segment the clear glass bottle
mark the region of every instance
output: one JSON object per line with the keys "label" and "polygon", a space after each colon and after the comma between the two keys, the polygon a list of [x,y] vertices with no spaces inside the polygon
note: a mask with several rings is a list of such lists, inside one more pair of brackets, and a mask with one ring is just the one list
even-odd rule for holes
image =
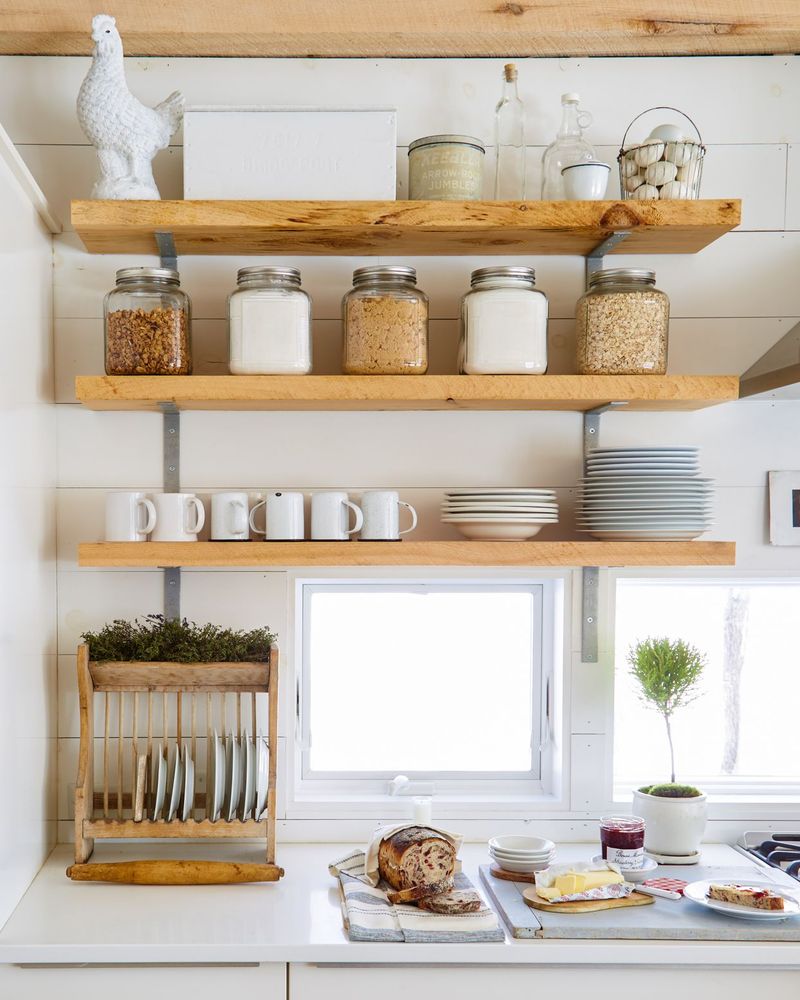
{"label": "clear glass bottle", "polygon": [[561,96],[562,110],[562,120],[556,139],[545,150],[542,160],[542,200],[561,200],[566,198],[561,170],[567,165],[596,159],[595,149],[583,137],[583,130],[591,126],[592,118],[588,112],[579,110],[580,95],[574,93],[566,93]]}
{"label": "clear glass bottle", "polygon": [[301,274],[297,268],[274,266],[252,266],[238,270],[237,289],[228,297],[229,335],[229,367],[232,374],[309,374],[312,369],[311,327],[311,299],[301,287]]}
{"label": "clear glass bottle", "polygon": [[503,88],[502,97],[496,107],[495,122],[495,136],[496,158],[494,190],[494,199],[499,200],[524,200],[526,196],[525,106],[518,93],[517,70],[515,64],[508,64],[504,67]]}
{"label": "clear glass bottle", "polygon": [[186,375],[192,372],[190,297],[181,289],[178,271],[166,268],[133,267],[117,270],[116,287],[104,297],[104,313],[105,372],[109,375]]}
{"label": "clear glass bottle", "polygon": [[461,338],[459,348],[459,371],[464,374],[544,374],[547,368],[547,337],[548,301],[544,293],[535,288],[535,273],[532,268],[517,266],[495,266],[472,271],[471,290],[462,298],[461,319]]}
{"label": "clear glass bottle", "polygon": [[669,300],[667,295],[655,287],[655,273],[651,270],[631,268],[598,270],[590,276],[588,291],[578,301],[576,315],[577,369],[579,374],[665,374],[667,369],[669,321]]}
{"label": "clear glass bottle", "polygon": [[343,298],[343,371],[347,374],[425,374],[428,366],[428,298],[416,285],[416,270],[412,267],[397,265],[379,265],[357,269],[353,276],[354,287]]}

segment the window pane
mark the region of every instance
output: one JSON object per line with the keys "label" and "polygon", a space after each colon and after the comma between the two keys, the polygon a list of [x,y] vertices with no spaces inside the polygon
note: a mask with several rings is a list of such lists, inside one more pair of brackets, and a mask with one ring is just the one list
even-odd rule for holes
{"label": "window pane", "polygon": [[534,641],[541,642],[533,588],[510,590],[378,586],[370,588],[338,587],[315,588],[306,603],[307,631],[310,641],[307,668],[311,740],[309,759],[312,771],[411,773],[420,772],[529,772],[531,768]]}
{"label": "window pane", "polygon": [[798,660],[800,629],[800,582],[712,582],[620,580],[617,586],[614,780],[622,783],[669,780],[668,746],[662,717],[641,702],[626,659],[629,648],[643,638],[664,636],[687,641],[706,654],[707,665],[701,679],[699,698],[673,716],[677,780],[697,782],[800,778],[796,715],[800,697],[800,667]]}

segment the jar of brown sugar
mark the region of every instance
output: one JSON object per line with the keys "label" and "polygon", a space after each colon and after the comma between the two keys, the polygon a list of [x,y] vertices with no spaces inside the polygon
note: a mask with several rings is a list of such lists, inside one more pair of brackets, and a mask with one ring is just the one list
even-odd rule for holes
{"label": "jar of brown sugar", "polygon": [[650,270],[634,268],[618,268],[595,271],[590,277],[588,290],[578,302],[576,314],[577,368],[579,374],[665,374],[667,369],[669,318],[669,300],[666,294],[655,287],[655,273]]}
{"label": "jar of brown sugar", "polygon": [[178,271],[166,268],[132,267],[117,271],[115,288],[106,295],[104,302],[105,370],[107,375],[186,375],[192,372],[189,296],[180,288]]}
{"label": "jar of brown sugar", "polygon": [[343,298],[343,369],[346,374],[425,374],[428,366],[428,298],[416,285],[416,270],[412,267],[397,265],[380,265],[357,269],[353,276],[354,288]]}

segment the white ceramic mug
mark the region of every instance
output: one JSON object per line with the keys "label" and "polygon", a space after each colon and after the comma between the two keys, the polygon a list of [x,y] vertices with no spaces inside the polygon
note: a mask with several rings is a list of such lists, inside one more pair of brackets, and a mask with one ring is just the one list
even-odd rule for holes
{"label": "white ceramic mug", "polygon": [[602,200],[605,196],[610,174],[610,165],[597,161],[586,161],[564,167],[561,172],[567,200]]}
{"label": "white ceramic mug", "polygon": [[[411,505],[400,500],[397,491],[367,491],[362,495],[361,504],[363,515],[363,526],[360,536],[360,540],[398,540],[401,535],[414,530],[418,522],[417,513]],[[411,514],[412,520],[411,526],[401,531],[399,527],[400,507],[406,508]]]}
{"label": "white ceramic mug", "polygon": [[105,517],[105,541],[124,542],[136,542],[145,541],[149,533],[153,531],[156,521],[156,512],[153,502],[142,492],[133,491],[129,492],[111,492],[106,494]]}
{"label": "white ceramic mug", "polygon": [[152,541],[169,541],[184,542],[197,541],[197,533],[203,528],[205,521],[205,510],[203,504],[194,494],[184,493],[164,493],[153,495],[156,512],[156,523],[151,537]]}
{"label": "white ceramic mug", "polygon": [[249,511],[248,494],[244,492],[221,492],[213,495],[211,499],[211,539],[221,541],[249,541]]}
{"label": "white ceramic mug", "polygon": [[[275,490],[267,493],[265,499],[258,501],[251,511],[249,519],[250,526],[255,533],[262,534],[269,540],[281,541],[304,540],[304,493]],[[254,522],[254,516],[261,506],[265,507],[266,524],[264,530],[257,528]]]}
{"label": "white ceramic mug", "polygon": [[[323,491],[313,493],[311,499],[311,539],[348,541],[350,535],[360,530],[363,525],[363,515],[361,509],[349,500],[347,493],[343,491]],[[355,522],[353,527],[348,527],[350,509],[355,513]]]}

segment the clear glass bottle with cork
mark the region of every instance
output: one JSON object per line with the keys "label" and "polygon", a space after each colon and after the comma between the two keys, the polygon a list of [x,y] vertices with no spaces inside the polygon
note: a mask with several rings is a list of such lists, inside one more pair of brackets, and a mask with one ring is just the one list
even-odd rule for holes
{"label": "clear glass bottle with cork", "polygon": [[563,167],[580,162],[596,160],[596,153],[591,144],[583,138],[583,131],[591,125],[592,117],[588,112],[579,110],[580,96],[576,93],[566,93],[561,96],[562,110],[562,119],[556,139],[545,150],[542,161],[542,200],[561,200],[565,198],[565,190],[561,172]]}
{"label": "clear glass bottle with cork", "polygon": [[496,156],[494,194],[495,200],[524,200],[526,196],[525,110],[523,101],[519,98],[517,66],[510,62],[504,66],[502,96],[496,107],[495,122],[495,138]]}

